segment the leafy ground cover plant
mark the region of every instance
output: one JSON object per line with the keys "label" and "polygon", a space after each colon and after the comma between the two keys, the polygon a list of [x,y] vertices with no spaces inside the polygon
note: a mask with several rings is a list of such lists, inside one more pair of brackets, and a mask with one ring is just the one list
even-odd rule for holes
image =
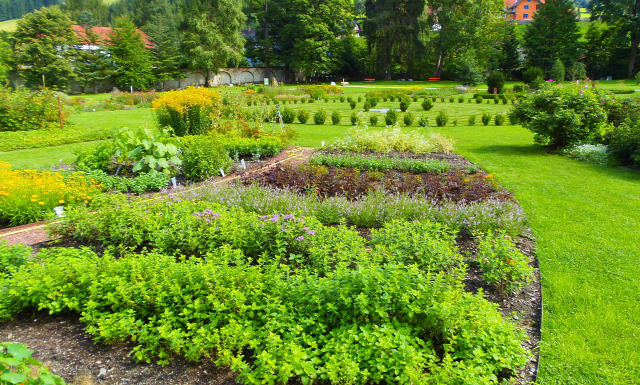
{"label": "leafy ground cover plant", "polygon": [[14,170],[7,162],[0,162],[0,177],[4,182],[0,194],[0,221],[11,226],[29,223],[48,218],[53,215],[53,208],[57,206],[71,207],[90,203],[100,192],[100,186],[89,178],[86,178],[82,172],[70,173],[66,174],[47,171],[40,172],[32,170]]}
{"label": "leafy ground cover plant", "polygon": [[567,156],[575,159],[601,165],[605,165],[609,164],[609,152],[607,146],[600,144],[592,145],[594,144],[585,144],[581,145],[577,145],[563,150],[562,153]]}
{"label": "leafy ground cover plant", "polygon": [[[339,381],[349,378],[352,383],[384,382],[457,384],[476,378],[490,384],[505,380],[527,361],[527,353],[521,345],[524,335],[498,313],[495,307],[478,294],[465,293],[445,277],[422,271],[417,266],[392,263],[381,265],[361,259],[353,268],[341,263],[325,274],[302,272],[294,274],[274,263],[248,264],[237,250],[225,247],[208,254],[206,259],[192,258],[179,261],[174,257],[154,253],[125,255],[116,259],[108,252],[101,258],[86,249],[59,249],[40,252],[39,263],[25,264],[1,290],[11,290],[16,295],[0,297],[3,319],[25,309],[38,307],[56,313],[63,311],[80,312],[87,331],[102,342],[115,343],[128,339],[136,342],[132,354],[139,360],[165,364],[176,354],[193,361],[213,356],[217,365],[231,368],[239,374],[239,380],[250,383]],[[391,345],[398,354],[388,355]]]}
{"label": "leafy ground cover plant", "polygon": [[453,142],[441,135],[432,133],[426,136],[415,132],[404,132],[398,126],[380,131],[359,128],[357,127],[348,131],[344,137],[333,142],[329,147],[336,150],[359,151],[369,151],[386,153],[393,151],[421,153],[437,152],[448,153],[453,152]]}
{"label": "leafy ground cover plant", "polygon": [[408,158],[401,158],[397,156],[391,157],[370,156],[351,153],[349,154],[318,154],[309,159],[309,163],[312,164],[339,167],[352,167],[369,171],[386,171],[393,170],[405,171],[415,173],[441,173],[449,171],[452,167],[448,161],[432,159],[428,160],[424,160]]}
{"label": "leafy ground cover plant", "polygon": [[86,172],[86,177],[91,179],[101,186],[104,191],[115,191],[125,193],[135,193],[140,194],[149,191],[158,191],[168,185],[171,176],[158,172],[142,173],[132,177],[120,177],[109,175],[101,170],[90,170]]}
{"label": "leafy ground cover plant", "polygon": [[114,134],[108,130],[80,128],[72,125],[67,125],[63,131],[58,127],[26,131],[12,131],[0,132],[0,152],[12,151],[21,149],[51,147],[66,144],[93,141],[111,138]]}
{"label": "leafy ground cover plant", "polygon": [[505,234],[500,232],[495,232],[485,236],[480,239],[476,261],[483,271],[482,278],[490,284],[494,285],[498,292],[516,293],[520,291],[524,285],[531,281],[533,269],[528,263],[528,257],[520,252],[513,243],[512,239]]}
{"label": "leafy ground cover plant", "polygon": [[[8,342],[2,342],[0,345],[0,380],[2,384],[14,385],[64,385],[65,383],[63,379],[51,373],[48,369],[43,367],[42,363],[32,358],[33,351],[21,344]],[[33,366],[40,367],[34,375]]]}
{"label": "leafy ground cover plant", "polygon": [[169,130],[154,131],[146,128],[135,130],[124,127],[117,132],[112,141],[105,142],[95,147],[82,150],[78,155],[76,162],[77,169],[83,170],[98,169],[113,174],[130,172],[134,173],[141,172],[158,171],[167,174],[176,174],[178,169],[182,162],[178,154],[179,142],[177,138],[173,136]]}
{"label": "leafy ground cover plant", "polygon": [[214,176],[220,175],[220,168],[227,174],[233,161],[229,156],[229,152],[217,138],[212,136],[198,135],[200,136],[193,136],[183,137],[181,142],[182,154],[182,169],[187,179],[194,181],[202,181]]}
{"label": "leafy ground cover plant", "polygon": [[11,276],[13,271],[20,266],[26,263],[29,259],[31,255],[31,248],[21,245],[9,246],[5,240],[0,240],[0,278]]}

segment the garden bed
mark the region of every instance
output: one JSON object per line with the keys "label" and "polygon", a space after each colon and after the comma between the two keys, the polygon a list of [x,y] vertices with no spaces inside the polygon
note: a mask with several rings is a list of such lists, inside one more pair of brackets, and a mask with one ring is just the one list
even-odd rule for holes
{"label": "garden bed", "polygon": [[[3,325],[0,332],[41,352],[36,356],[68,379],[86,378],[97,383],[161,383],[157,374],[144,375],[157,367],[134,363],[133,355],[139,360],[159,360],[167,366],[156,371],[176,380],[171,383],[199,383],[203,373],[211,374],[208,383],[232,383],[236,372],[214,370],[210,360],[222,360],[218,366],[235,368],[241,378],[263,381],[271,377],[261,357],[272,355],[279,378],[293,383],[309,381],[305,373],[329,380],[353,378],[365,382],[396,379],[384,369],[368,372],[366,360],[351,361],[351,354],[364,354],[368,332],[377,335],[372,358],[390,365],[380,344],[396,344],[408,337],[402,353],[415,364],[402,363],[397,381],[406,382],[412,375],[461,376],[469,372],[455,364],[448,368],[446,356],[459,354],[466,363],[474,354],[494,354],[477,362],[487,382],[511,378],[523,384],[534,379],[537,359],[523,356],[524,350],[535,351],[539,340],[540,290],[537,267],[509,296],[502,285],[489,284],[482,264],[476,265],[489,252],[509,249],[505,261],[522,256],[520,264],[536,266],[531,240],[518,236],[513,241],[505,234],[527,234],[517,203],[491,177],[456,155],[411,155],[404,158],[447,161],[447,167],[436,167],[434,172],[368,171],[330,166],[300,164],[281,167],[275,158],[269,170],[244,174],[241,183],[231,186],[208,182],[145,203],[117,198],[95,213],[75,211],[52,229],[69,246],[88,244],[107,248],[103,257],[86,251],[43,250],[45,260],[58,259],[65,276],[77,277],[82,288],[70,303],[95,303],[84,311],[82,320],[99,340],[117,342],[113,347],[90,347],[76,317],[46,316],[24,332],[25,319]],[[131,288],[150,284],[144,276],[124,277],[139,269],[155,276],[145,264],[164,267],[156,284],[181,287],[187,271],[214,279],[248,280],[247,299],[255,311],[235,313],[219,308],[221,320],[199,326],[206,339],[173,323],[160,345],[150,344],[149,333],[119,327],[102,317],[127,317],[118,300],[102,310],[91,308],[116,299],[94,290],[121,275]],[[251,348],[234,334],[228,344],[242,346],[244,358],[222,346],[208,348],[211,330],[232,330],[224,317],[240,317],[257,340]],[[136,304],[136,329],[153,330],[154,307],[134,299],[141,293],[117,291]],[[286,366],[291,362],[306,366],[307,358],[283,358],[279,354],[292,354],[296,349],[279,345],[279,338],[325,360],[299,372]],[[268,343],[263,333],[262,294],[287,317],[276,316],[269,323],[278,339]],[[320,350],[290,334],[303,318],[312,321],[305,329],[309,339],[327,347]],[[430,348],[416,355],[414,336],[425,326],[414,317],[423,318],[431,335],[418,334]],[[352,375],[331,368],[335,358],[351,362]],[[334,189],[342,183],[335,179],[313,180],[335,175],[363,188]],[[57,314],[66,307],[44,300],[39,305]],[[41,273],[24,272],[21,281],[33,281],[37,288]],[[446,193],[413,187],[420,183],[445,189]],[[356,212],[366,210],[373,212],[372,220],[358,219]],[[177,299],[163,289],[162,307]],[[82,350],[81,364],[64,349]],[[184,292],[191,308],[200,294]],[[169,255],[185,255],[204,259],[178,261]],[[364,207],[374,201],[385,206],[384,211]],[[337,319],[330,309],[333,305],[346,312]],[[331,297],[332,290],[346,290],[340,299]],[[351,341],[342,348],[336,343],[358,337],[366,340]],[[326,304],[311,315],[316,299]],[[452,344],[445,352],[438,346],[451,338]],[[187,364],[180,357],[185,354],[199,364]],[[305,175],[290,178],[298,170],[313,170]],[[334,213],[327,212],[327,202],[338,205]],[[455,336],[440,333],[440,328],[449,328]],[[465,344],[479,344],[472,354]],[[367,153],[362,156],[389,158],[380,154]],[[11,299],[4,309],[17,309]],[[361,307],[348,298],[365,300]],[[326,324],[325,329],[313,327],[314,322]],[[485,301],[484,297],[499,305],[499,310]],[[351,229],[342,225],[346,222],[359,226]],[[123,259],[112,259],[117,249]],[[361,329],[349,330],[350,321]],[[393,160],[407,155],[398,151]],[[95,270],[113,271],[106,276]],[[106,261],[93,267],[99,257]],[[403,160],[403,167],[416,165]],[[413,188],[403,187],[408,179]],[[379,298],[378,290],[389,293]],[[188,340],[194,346],[181,345]]]}

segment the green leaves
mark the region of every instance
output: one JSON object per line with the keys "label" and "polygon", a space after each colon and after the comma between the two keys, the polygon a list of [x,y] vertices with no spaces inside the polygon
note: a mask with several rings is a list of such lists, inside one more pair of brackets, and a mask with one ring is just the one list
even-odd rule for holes
{"label": "green leaves", "polygon": [[45,368],[40,368],[35,376],[32,373],[32,368],[28,365],[39,366],[43,364],[30,357],[34,352],[22,344],[5,342],[0,344],[0,383],[15,385],[19,384],[24,385],[64,385],[64,381],[59,377],[52,374]]}

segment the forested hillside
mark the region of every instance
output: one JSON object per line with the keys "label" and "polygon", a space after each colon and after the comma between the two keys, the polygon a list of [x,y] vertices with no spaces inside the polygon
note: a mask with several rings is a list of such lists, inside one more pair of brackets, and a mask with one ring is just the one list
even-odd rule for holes
{"label": "forested hillside", "polygon": [[0,21],[21,18],[24,14],[29,13],[44,6],[48,6],[58,4],[60,0],[0,0]]}

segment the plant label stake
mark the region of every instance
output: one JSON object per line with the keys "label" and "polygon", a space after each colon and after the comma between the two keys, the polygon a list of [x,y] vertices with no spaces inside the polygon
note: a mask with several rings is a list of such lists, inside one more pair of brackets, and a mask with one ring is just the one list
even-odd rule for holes
{"label": "plant label stake", "polygon": [[65,216],[65,212],[63,206],[56,206],[58,207],[54,207],[54,211],[56,215],[60,218],[64,217]]}
{"label": "plant label stake", "polygon": [[221,168],[220,167],[220,172],[223,178],[224,177],[226,176],[223,169]]}
{"label": "plant label stake", "polygon": [[278,117],[281,127],[282,132],[286,131],[285,130],[283,121],[280,110],[279,105],[276,105],[278,116]]}
{"label": "plant label stake", "polygon": [[325,145],[325,141],[322,141],[321,144],[322,147],[326,146]]}
{"label": "plant label stake", "polygon": [[247,167],[246,166],[244,159],[241,159],[241,164],[244,170],[245,168],[245,171]]}
{"label": "plant label stake", "polygon": [[175,177],[172,177],[170,180],[172,184],[173,188],[173,189],[177,188],[177,181]]}

